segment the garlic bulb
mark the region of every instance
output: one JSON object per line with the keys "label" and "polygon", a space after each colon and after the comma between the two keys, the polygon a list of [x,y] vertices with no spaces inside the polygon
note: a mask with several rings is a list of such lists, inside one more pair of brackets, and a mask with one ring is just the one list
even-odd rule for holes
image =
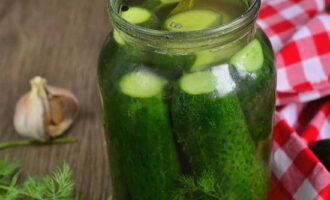
{"label": "garlic bulb", "polygon": [[20,135],[42,141],[46,141],[52,137],[56,137],[64,133],[70,126],[72,124],[78,113],[79,107],[77,98],[68,90],[55,87],[48,86],[45,79],[40,77],[36,77],[31,80],[31,91],[21,97],[17,104],[14,119],[14,125],[16,130]]}

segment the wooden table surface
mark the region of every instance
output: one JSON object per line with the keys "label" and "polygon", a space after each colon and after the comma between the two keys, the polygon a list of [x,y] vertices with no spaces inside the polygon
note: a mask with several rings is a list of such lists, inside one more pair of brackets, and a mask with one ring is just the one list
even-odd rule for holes
{"label": "wooden table surface", "polygon": [[103,132],[97,88],[97,79],[96,75],[98,54],[104,39],[110,28],[106,12],[106,0],[0,0],[0,142],[12,140],[21,139],[14,131],[12,120],[16,102],[20,96],[29,89],[29,80],[36,75],[44,76],[51,85],[59,86],[67,88],[74,92],[80,101],[81,105],[80,115],[68,134],[79,139],[78,143],[67,145],[40,147],[17,148],[0,152],[0,157],[7,155],[13,160],[19,160],[23,162],[23,174],[44,174],[59,166],[64,162],[68,162],[73,170],[77,192],[81,193],[86,200],[104,200],[111,192],[111,182],[109,176],[105,143]]}

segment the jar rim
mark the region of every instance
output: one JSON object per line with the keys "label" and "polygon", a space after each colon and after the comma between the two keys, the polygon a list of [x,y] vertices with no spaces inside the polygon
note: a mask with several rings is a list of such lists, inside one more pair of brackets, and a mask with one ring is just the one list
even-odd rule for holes
{"label": "jar rim", "polygon": [[181,39],[189,38],[193,37],[194,39],[199,38],[203,38],[207,37],[214,36],[218,37],[222,35],[227,34],[247,25],[254,21],[256,19],[258,10],[260,9],[261,0],[250,0],[253,2],[249,6],[247,10],[239,17],[235,19],[229,23],[208,29],[191,31],[180,32],[176,32],[163,30],[156,30],[138,26],[130,23],[123,19],[118,12],[118,8],[117,4],[118,0],[108,0],[108,8],[109,14],[112,19],[113,24],[121,30],[125,32],[134,31],[138,35],[146,36],[150,38],[156,38],[177,39]]}

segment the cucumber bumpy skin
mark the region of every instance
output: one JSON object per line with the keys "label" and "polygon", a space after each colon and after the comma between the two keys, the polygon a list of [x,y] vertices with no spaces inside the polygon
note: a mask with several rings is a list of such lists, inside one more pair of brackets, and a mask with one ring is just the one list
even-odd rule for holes
{"label": "cucumber bumpy skin", "polygon": [[[152,200],[156,199],[163,200],[167,200],[172,199],[172,195],[175,189],[175,180],[179,176],[180,170],[179,161],[177,157],[175,144],[168,119],[167,107],[162,99],[162,91],[165,85],[165,81],[151,73],[142,71],[125,75],[120,81],[118,87],[119,92],[113,92],[109,98],[111,102],[105,102],[107,121],[109,132],[109,139],[111,151],[111,160],[117,164],[117,179],[124,183],[125,188],[118,191],[126,191],[131,200]],[[152,85],[157,83],[157,87]],[[142,83],[137,82],[142,80]]]}
{"label": "cucumber bumpy skin", "polygon": [[[216,172],[216,179],[221,191],[232,199],[242,199],[243,193],[246,200],[261,200],[265,198],[267,182],[267,176],[264,172],[266,168],[256,153],[255,146],[249,134],[248,128],[245,121],[245,117],[241,108],[240,103],[234,91],[233,81],[230,76],[230,66],[221,66],[213,72],[196,72],[193,74],[188,74],[182,77],[178,86],[175,90],[172,102],[172,116],[174,131],[177,135],[179,144],[180,144],[189,162],[193,175],[200,176],[206,170],[211,170]],[[204,86],[192,85],[192,81],[203,83]],[[223,86],[229,79],[233,82]],[[214,80],[219,81],[214,85]]]}
{"label": "cucumber bumpy skin", "polygon": [[[180,169],[173,137],[170,127],[167,107],[162,98],[162,94],[167,86],[164,79],[146,70],[139,56],[136,56],[122,46],[116,44],[113,37],[109,36],[102,50],[99,61],[99,83],[103,101],[103,111],[106,136],[112,173],[111,173],[114,189],[114,199],[147,200],[166,200],[173,199],[171,195],[176,188],[175,180],[180,174]],[[121,89],[131,80],[133,84],[145,75],[150,80],[159,84],[160,91],[157,89],[152,89],[145,83],[140,85],[140,91],[148,91],[150,97],[142,98],[128,95],[130,90],[126,88],[124,93]]]}
{"label": "cucumber bumpy skin", "polygon": [[256,144],[268,138],[272,132],[273,120],[273,116],[275,105],[275,89],[276,85],[275,76],[275,69],[273,61],[273,54],[270,44],[265,43],[268,39],[264,36],[260,30],[257,33],[258,39],[254,40],[234,56],[231,60],[232,66],[233,64],[232,76],[234,76],[238,86],[237,93],[248,124],[250,133]]}
{"label": "cucumber bumpy skin", "polygon": [[193,10],[189,10],[181,12],[171,16],[166,19],[163,25],[163,29],[170,31],[177,31],[181,32],[188,31],[192,31],[208,29],[217,26],[222,25],[222,16],[218,13],[212,10],[204,9],[191,9]]}

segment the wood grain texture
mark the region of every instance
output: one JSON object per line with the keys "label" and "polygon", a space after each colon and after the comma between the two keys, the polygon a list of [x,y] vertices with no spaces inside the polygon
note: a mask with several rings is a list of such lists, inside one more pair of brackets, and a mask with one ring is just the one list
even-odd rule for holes
{"label": "wood grain texture", "polygon": [[51,146],[35,148],[31,147],[7,150],[0,152],[0,156],[7,155],[13,160],[21,160],[24,164],[23,170],[24,174],[41,174],[46,173],[65,162],[69,163],[73,170],[77,190],[87,200],[105,200],[111,190],[105,143],[103,132],[97,88],[97,79],[96,75],[98,54],[104,39],[110,28],[106,13],[106,0],[0,0],[0,138],[0,142],[18,139],[22,139],[15,133],[12,122],[15,104],[19,97],[29,89],[29,81],[33,76],[38,75],[45,77],[51,85],[68,88],[76,94],[81,104],[81,112],[74,126],[68,131],[70,135],[79,138],[79,142],[73,145]]}

